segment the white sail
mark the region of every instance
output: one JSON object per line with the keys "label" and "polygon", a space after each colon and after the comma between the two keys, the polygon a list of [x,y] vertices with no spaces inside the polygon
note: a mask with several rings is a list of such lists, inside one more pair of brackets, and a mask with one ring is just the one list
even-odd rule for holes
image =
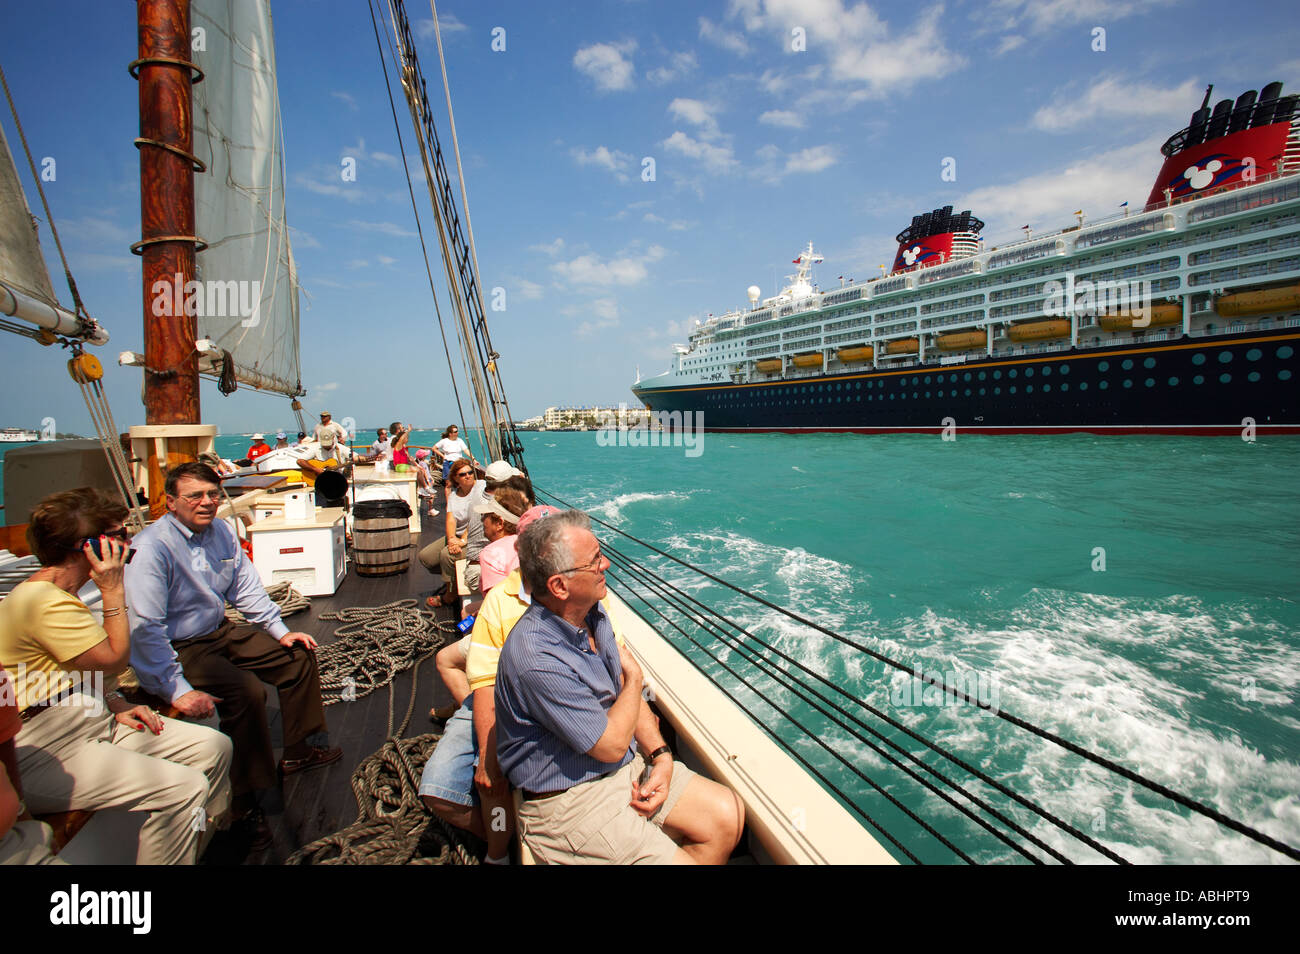
{"label": "white sail", "polygon": [[0,128],[0,314],[15,317],[61,335],[83,338],[94,344],[107,343],[108,333],[94,323],[87,323],[60,306],[54,293],[37,234],[35,220],[30,212],[4,132]]}
{"label": "white sail", "polygon": [[199,336],[211,339],[215,347],[231,353],[240,383],[293,395],[300,392],[298,286],[286,220],[281,119],[276,79],[274,42],[269,3],[246,0],[195,0],[191,7],[194,58],[206,77],[194,87],[194,150],[208,170],[195,176],[196,233],[209,246],[196,256],[201,295],[192,297],[197,307]]}

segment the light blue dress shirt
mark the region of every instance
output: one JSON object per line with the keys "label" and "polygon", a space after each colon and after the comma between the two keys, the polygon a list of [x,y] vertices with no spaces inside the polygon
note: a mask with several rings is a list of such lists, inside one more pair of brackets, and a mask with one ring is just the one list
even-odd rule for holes
{"label": "light blue dress shirt", "polygon": [[225,622],[225,605],[228,600],[253,624],[261,627],[278,640],[289,632],[275,603],[269,597],[255,568],[245,555],[232,528],[220,518],[200,534],[192,532],[169,513],[131,540],[137,554],[125,570],[125,586],[131,633],[131,663],[144,689],[172,702],[194,688],[185,680],[173,643],[213,633]]}

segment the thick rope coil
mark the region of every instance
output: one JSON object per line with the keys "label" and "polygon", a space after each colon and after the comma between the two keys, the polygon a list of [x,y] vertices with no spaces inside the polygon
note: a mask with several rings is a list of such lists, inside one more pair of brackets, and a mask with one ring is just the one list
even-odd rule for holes
{"label": "thick rope coil", "polygon": [[416,599],[394,601],[378,607],[349,607],[332,614],[322,614],[320,618],[337,620],[342,624],[335,631],[336,642],[320,646],[317,652],[321,689],[325,705],[343,701],[352,701],[390,684],[396,675],[408,669],[443,645],[447,634],[454,632],[455,626],[450,622],[439,622],[433,613],[418,608]]}
{"label": "thick rope coil", "polygon": [[[310,608],[311,600],[296,590],[286,581],[267,587],[267,593],[271,600],[279,606],[282,617],[286,617]],[[226,619],[237,624],[243,624],[247,621],[243,614],[231,605],[227,604],[225,615]]]}

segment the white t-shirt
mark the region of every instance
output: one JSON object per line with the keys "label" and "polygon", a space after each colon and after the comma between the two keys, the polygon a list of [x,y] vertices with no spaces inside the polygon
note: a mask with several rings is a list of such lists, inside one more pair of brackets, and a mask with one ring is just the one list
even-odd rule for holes
{"label": "white t-shirt", "polygon": [[456,532],[458,536],[464,534],[469,521],[472,506],[481,503],[486,491],[486,480],[477,480],[470,492],[463,496],[453,492],[447,495],[447,510],[454,515],[456,520]]}
{"label": "white t-shirt", "polygon": [[383,459],[392,460],[391,438],[383,440],[377,440],[370,445],[370,455],[379,454]]}
{"label": "white t-shirt", "polygon": [[332,447],[336,441],[346,442],[348,437],[346,430],[336,422],[332,421],[328,424],[319,424],[315,426],[313,433],[314,438],[325,448]]}
{"label": "white t-shirt", "polygon": [[460,459],[460,457],[468,453],[468,446],[462,439],[457,439],[443,438],[435,444],[435,449],[441,453],[446,461],[454,461]]}

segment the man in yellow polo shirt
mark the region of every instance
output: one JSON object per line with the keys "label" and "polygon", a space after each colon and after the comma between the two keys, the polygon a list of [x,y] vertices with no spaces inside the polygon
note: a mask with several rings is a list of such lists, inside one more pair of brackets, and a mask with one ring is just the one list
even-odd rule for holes
{"label": "man in yellow polo shirt", "polygon": [[[424,769],[419,791],[427,806],[447,822],[469,830],[487,841],[487,863],[506,864],[514,826],[509,784],[496,759],[494,686],[501,650],[512,628],[532,603],[523,588],[518,568],[488,591],[475,621],[467,650],[466,669],[471,695],[447,723],[443,736]],[[560,511],[555,507],[542,505],[531,508],[520,517],[518,527],[521,533],[534,521]],[[620,625],[607,600],[602,600],[619,646],[624,642]]]}

